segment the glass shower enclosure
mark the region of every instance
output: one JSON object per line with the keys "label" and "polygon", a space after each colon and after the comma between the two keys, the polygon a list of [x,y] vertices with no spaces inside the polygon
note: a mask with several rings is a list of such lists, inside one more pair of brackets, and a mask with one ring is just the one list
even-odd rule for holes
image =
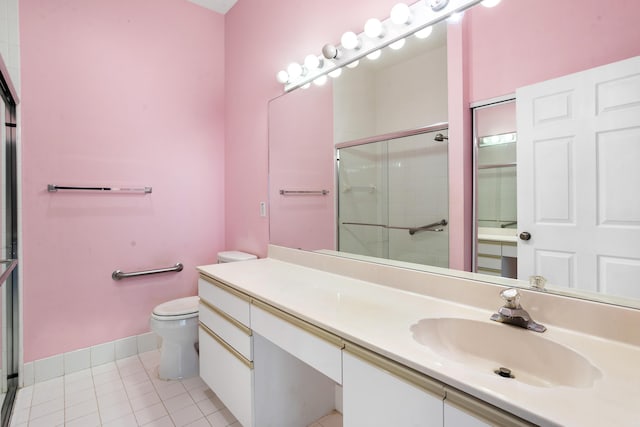
{"label": "glass shower enclosure", "polygon": [[448,227],[448,149],[447,124],[441,124],[424,128],[338,145],[338,251],[356,254],[442,267],[448,267],[449,238]]}

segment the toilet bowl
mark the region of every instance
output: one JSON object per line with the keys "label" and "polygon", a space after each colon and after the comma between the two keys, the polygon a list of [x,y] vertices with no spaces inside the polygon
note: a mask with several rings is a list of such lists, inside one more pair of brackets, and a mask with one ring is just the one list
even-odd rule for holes
{"label": "toilet bowl", "polygon": [[162,338],[160,362],[158,372],[160,379],[177,379],[188,378],[199,374],[199,362],[196,347],[198,340],[198,312],[199,296],[193,296],[173,300],[163,303],[155,307],[151,315],[150,324],[151,330]]}
{"label": "toilet bowl", "polygon": [[[198,326],[199,296],[193,296],[169,301],[156,306],[151,314],[150,329],[162,338],[160,362],[158,371],[160,379],[177,379],[188,378],[199,374],[199,363],[197,347],[198,341]],[[237,251],[218,252],[218,262],[222,263],[242,261],[257,259],[255,255]]]}

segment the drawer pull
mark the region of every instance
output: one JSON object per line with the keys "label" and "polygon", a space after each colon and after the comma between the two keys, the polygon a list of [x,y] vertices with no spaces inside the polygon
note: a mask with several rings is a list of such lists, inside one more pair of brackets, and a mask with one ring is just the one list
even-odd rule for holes
{"label": "drawer pull", "polygon": [[252,297],[243,293],[228,285],[201,273],[200,278],[206,281],[212,285],[217,287],[245,301],[250,302]]}
{"label": "drawer pull", "polygon": [[239,329],[247,335],[250,336],[252,335],[252,330],[237,320],[221,310],[201,298],[200,303],[210,310],[212,311]]}
{"label": "drawer pull", "polygon": [[202,323],[200,321],[200,328],[212,338],[240,361],[248,367],[248,368],[253,369],[253,362],[248,360],[240,353],[221,338]]}

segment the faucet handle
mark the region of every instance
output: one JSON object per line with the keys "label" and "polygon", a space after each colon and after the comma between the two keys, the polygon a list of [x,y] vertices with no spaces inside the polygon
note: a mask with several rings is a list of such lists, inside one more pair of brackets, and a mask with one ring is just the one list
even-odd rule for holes
{"label": "faucet handle", "polygon": [[509,288],[500,292],[500,296],[505,300],[505,307],[515,309],[520,307],[519,299],[520,301],[520,295],[518,290],[514,288]]}

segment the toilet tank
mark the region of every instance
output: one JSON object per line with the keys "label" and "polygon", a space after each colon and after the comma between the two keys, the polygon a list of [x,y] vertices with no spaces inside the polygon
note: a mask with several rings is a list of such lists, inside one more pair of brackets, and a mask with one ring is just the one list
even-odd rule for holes
{"label": "toilet tank", "polygon": [[219,252],[217,256],[218,263],[224,263],[241,261],[245,261],[255,259],[258,257],[255,255],[239,251],[225,251],[223,252]]}

